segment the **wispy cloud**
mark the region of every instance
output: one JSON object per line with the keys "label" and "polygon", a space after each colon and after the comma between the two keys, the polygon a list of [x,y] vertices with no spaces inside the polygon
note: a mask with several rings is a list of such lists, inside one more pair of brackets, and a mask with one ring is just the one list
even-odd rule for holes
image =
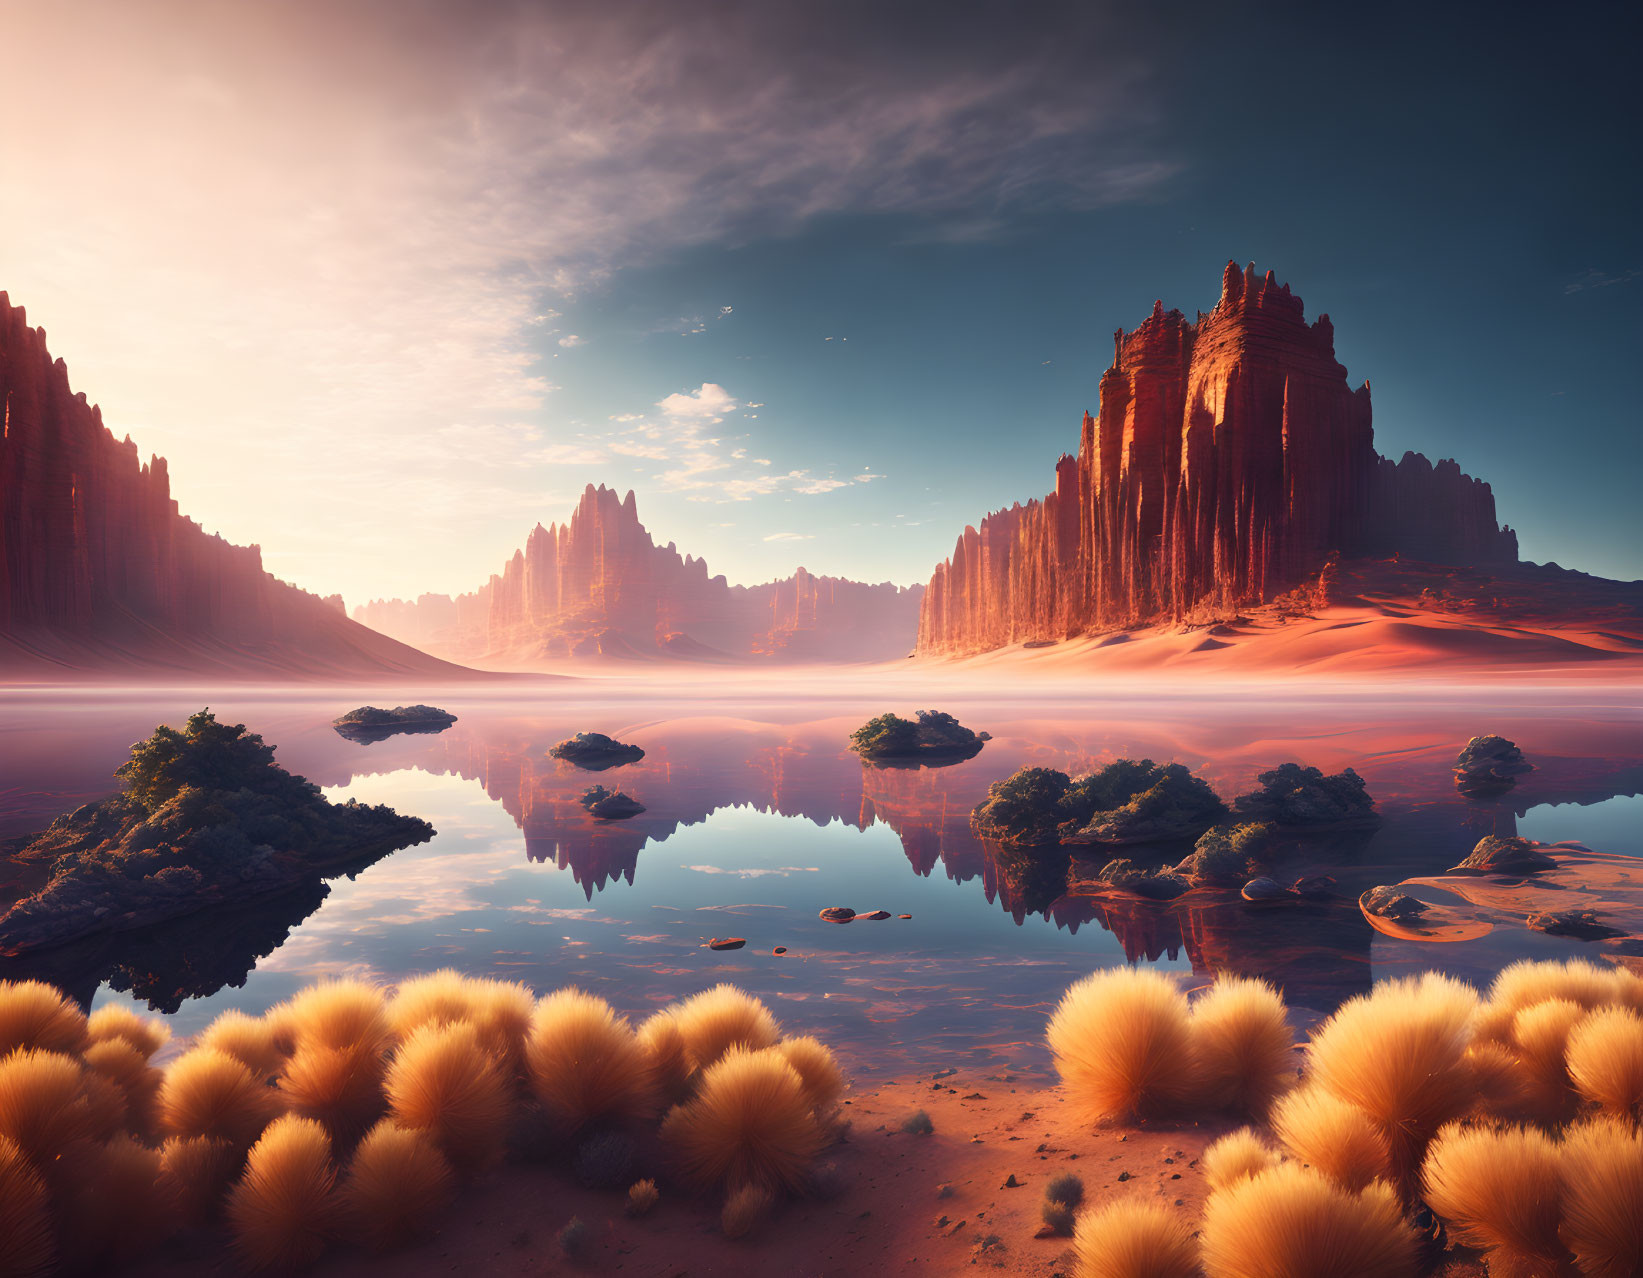
{"label": "wispy cloud", "polygon": [[1563,290],[1565,294],[1573,294],[1588,290],[1611,287],[1626,284],[1643,277],[1643,268],[1633,268],[1613,273],[1608,273],[1593,269],[1586,271],[1577,279],[1566,283]]}
{"label": "wispy cloud", "polygon": [[[442,568],[465,580],[475,549],[435,512],[406,503],[401,485],[432,464],[448,491],[470,500],[489,480],[488,448],[438,464],[417,442],[460,423],[473,430],[538,416],[546,428],[535,461],[552,465],[551,393],[536,351],[574,349],[579,335],[549,333],[562,305],[622,268],[692,245],[792,232],[829,213],[911,214],[973,227],[1029,209],[1091,207],[1150,196],[1171,174],[1169,160],[1138,153],[1148,109],[1143,67],[1121,52],[1076,58],[1026,24],[1003,36],[962,13],[919,35],[917,58],[875,25],[898,21],[888,10],[840,14],[833,6],[727,6],[707,23],[663,2],[592,7],[300,0],[265,6],[158,0],[139,5],[4,1],[10,96],[31,106],[28,126],[0,131],[0,276],[69,358],[76,378],[143,447],[169,453],[179,498],[207,526],[285,554],[297,575],[323,589],[351,588],[346,571],[393,590],[419,587]],[[798,472],[722,482],[693,459],[673,468],[669,482],[717,501],[770,491],[819,492],[835,481]],[[344,435],[370,465],[338,464]],[[357,538],[357,555],[334,556],[337,537]]]}

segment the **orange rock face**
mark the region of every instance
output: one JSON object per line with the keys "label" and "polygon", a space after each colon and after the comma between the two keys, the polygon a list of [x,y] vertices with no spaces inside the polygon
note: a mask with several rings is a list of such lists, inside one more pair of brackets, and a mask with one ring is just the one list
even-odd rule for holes
{"label": "orange rock face", "polygon": [[711,576],[704,560],[679,553],[674,545],[657,546],[638,518],[635,495],[589,484],[569,522],[534,528],[520,551],[480,590],[459,596],[425,595],[414,601],[377,600],[355,609],[357,621],[456,660],[491,660],[521,665],[584,656],[764,657],[797,660],[874,660],[905,656],[914,639],[922,589],[815,576],[801,567],[791,578],[750,587],[730,586],[723,576]]}
{"label": "orange rock face", "polygon": [[271,577],[262,567],[259,548],[232,545],[180,515],[170,494],[166,461],[154,456],[144,465],[132,440],[117,441],[84,395],[72,392],[65,363],[50,356],[44,331],[28,326],[25,313],[0,292],[0,396],[4,427],[0,439],[0,670],[154,669],[297,673],[450,672],[449,667],[347,620],[340,598],[325,600]]}
{"label": "orange rock face", "polygon": [[1351,389],[1334,354],[1332,324],[1326,314],[1308,325],[1301,300],[1283,284],[1228,263],[1217,307],[1193,321],[1159,303],[1138,330],[1115,334],[1115,361],[1101,379],[1099,416],[1084,418],[1079,455],[1058,461],[1054,493],[993,514],[963,533],[950,560],[938,566],[925,595],[918,634],[921,653],[961,653],[1121,626],[1184,618],[1205,605],[1229,608],[1263,602],[1319,572],[1329,557],[1400,554],[1444,564],[1515,564],[1516,535],[1496,525],[1492,491],[1447,460],[1434,467],[1417,453],[1394,464],[1374,451],[1369,386]]}

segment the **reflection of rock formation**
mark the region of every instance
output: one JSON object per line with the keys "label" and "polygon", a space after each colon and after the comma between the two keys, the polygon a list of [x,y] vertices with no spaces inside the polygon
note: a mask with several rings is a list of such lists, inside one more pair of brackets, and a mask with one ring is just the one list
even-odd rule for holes
{"label": "reflection of rock formation", "polygon": [[1301,301],[1269,273],[1263,279],[1228,263],[1218,306],[1193,321],[1161,306],[1134,332],[1116,334],[1114,365],[1102,376],[1098,417],[1084,417],[1080,451],[1057,462],[1055,491],[1042,500],[996,512],[962,534],[951,559],[937,567],[923,601],[918,650],[927,653],[974,652],[1021,641],[1054,640],[1093,629],[1182,617],[1202,604],[1221,609],[1266,601],[1322,570],[1330,555],[1407,557],[1447,564],[1508,566],[1517,563],[1516,535],[1497,526],[1491,489],[1446,460],[1435,466],[1412,452],[1395,464],[1374,451],[1369,388],[1350,389],[1334,353],[1332,325],[1326,315],[1307,325]]}
{"label": "reflection of rock formation", "polygon": [[475,592],[454,598],[427,594],[414,601],[376,600],[355,610],[358,621],[456,660],[494,660],[521,665],[581,656],[768,657],[796,660],[872,660],[904,656],[915,638],[921,589],[816,576],[801,568],[790,578],[753,587],[731,586],[722,575],[710,577],[705,561],[656,545],[638,518],[633,492],[621,500],[614,490],[589,485],[567,524],[535,528],[501,573]]}
{"label": "reflection of rock formation", "polygon": [[51,361],[43,331],[28,326],[24,312],[0,293],[0,400],[5,426],[0,435],[0,668],[72,670],[104,667],[243,674],[352,675],[390,673],[458,676],[465,673],[347,619],[339,605],[275,579],[263,569],[259,547],[234,546],[178,514],[162,457],[143,465],[131,440],[118,441],[102,422],[100,410],[71,390],[65,364]]}

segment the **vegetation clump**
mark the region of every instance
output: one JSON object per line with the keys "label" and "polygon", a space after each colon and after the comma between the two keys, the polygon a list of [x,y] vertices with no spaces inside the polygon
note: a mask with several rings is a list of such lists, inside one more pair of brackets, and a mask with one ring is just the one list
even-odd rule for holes
{"label": "vegetation clump", "polygon": [[598,820],[613,820],[629,818],[645,811],[645,806],[623,792],[610,790],[600,784],[587,789],[580,797],[580,803],[587,812]]}
{"label": "vegetation clump", "polygon": [[974,757],[991,738],[988,732],[977,733],[965,727],[952,715],[938,711],[921,710],[917,712],[916,721],[888,713],[875,717],[851,734],[851,749],[867,761],[948,760],[955,761]]}
{"label": "vegetation clump", "polygon": [[1195,886],[1232,888],[1242,886],[1256,873],[1272,833],[1272,826],[1262,821],[1216,825],[1199,836],[1192,852],[1175,867],[1175,873],[1187,879]]}
{"label": "vegetation clump", "polygon": [[1119,760],[1094,773],[1075,780],[1059,770],[1031,767],[993,784],[972,815],[972,826],[984,837],[1020,844],[1141,844],[1196,837],[1227,817],[1227,808],[1206,783],[1180,764],[1159,764],[1145,760]]}
{"label": "vegetation clump", "polygon": [[907,1134],[924,1136],[934,1134],[934,1125],[927,1112],[921,1108],[904,1118],[900,1126],[901,1131]]}
{"label": "vegetation clump", "polygon": [[1363,778],[1350,767],[1331,777],[1315,767],[1286,763],[1258,775],[1257,788],[1236,798],[1234,805],[1242,820],[1267,823],[1281,831],[1300,832],[1362,828],[1378,824],[1379,819]]}
{"label": "vegetation clump", "polygon": [[182,731],[161,725],[148,740],[136,744],[116,775],[127,784],[125,792],[60,817],[17,854],[27,892],[0,917],[0,950],[13,954],[62,943],[95,932],[139,928],[213,907],[291,888],[364,863],[434,835],[429,823],[382,806],[328,802],[316,785],[277,766],[273,748],[242,725],[227,725],[204,709],[190,717]]}
{"label": "vegetation clump", "polygon": [[548,752],[551,757],[569,762],[584,769],[597,771],[636,762],[645,756],[645,751],[638,746],[620,742],[605,734],[594,732],[582,732],[556,744]]}

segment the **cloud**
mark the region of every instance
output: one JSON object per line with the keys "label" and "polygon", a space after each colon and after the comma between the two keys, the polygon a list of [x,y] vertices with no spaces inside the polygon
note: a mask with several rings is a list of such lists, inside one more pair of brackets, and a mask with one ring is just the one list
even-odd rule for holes
{"label": "cloud", "polygon": [[[430,461],[418,442],[455,423],[502,424],[548,413],[553,389],[537,358],[561,307],[619,271],[692,246],[793,233],[831,214],[895,214],[961,226],[1050,209],[1085,209],[1153,196],[1174,166],[1150,151],[1148,74],[1115,13],[998,23],[995,15],[944,10],[939,24],[890,7],[708,4],[709,21],[660,0],[617,6],[527,6],[504,0],[406,5],[395,0],[289,0],[276,6],[152,0],[140,5],[3,1],[11,98],[30,103],[29,125],[0,132],[0,277],[68,359],[76,380],[145,451],[168,453],[178,499],[208,527],[288,557],[297,576],[319,589],[422,589],[431,573],[466,580],[475,549],[432,511],[406,503],[399,486]],[[456,456],[439,478],[472,503],[491,467]],[[336,455],[344,434],[370,464],[361,472]],[[358,554],[337,557],[336,541],[359,532]]]}
{"label": "cloud", "polygon": [[1629,283],[1643,276],[1643,269],[1633,268],[1614,273],[1607,273],[1594,269],[1587,270],[1577,279],[1564,285],[1564,294],[1572,294],[1593,289],[1612,287]]}
{"label": "cloud", "polygon": [[764,536],[762,540],[766,542],[789,542],[815,539],[813,534],[801,534],[790,532],[779,532]]}
{"label": "cloud", "polygon": [[695,391],[672,393],[656,405],[668,416],[676,419],[707,420],[716,423],[738,406],[737,401],[726,392],[723,387],[714,383],[705,383]]}
{"label": "cloud", "polygon": [[558,339],[558,345],[563,348],[574,348],[587,344],[587,339],[575,334],[569,334]]}

